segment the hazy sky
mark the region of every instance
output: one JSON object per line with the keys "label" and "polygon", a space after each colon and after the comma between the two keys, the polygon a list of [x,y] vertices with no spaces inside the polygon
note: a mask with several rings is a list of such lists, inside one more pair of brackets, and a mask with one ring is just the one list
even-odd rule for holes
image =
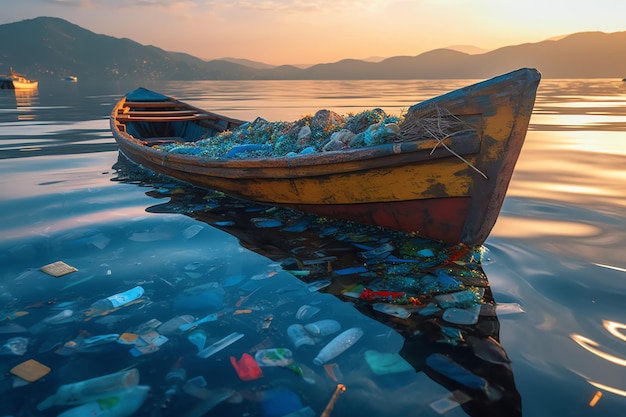
{"label": "hazy sky", "polygon": [[270,64],[310,64],[336,61],[346,58],[364,59],[374,56],[416,55],[432,49],[454,45],[471,45],[489,50],[504,46],[540,41],[560,35],[586,31],[616,32],[626,30],[626,0],[399,0],[109,0],[1,0],[0,25],[41,16],[60,17],[95,33],[130,39],[145,45],[153,45],[169,51],[184,52],[203,59],[227,57],[245,58]]}

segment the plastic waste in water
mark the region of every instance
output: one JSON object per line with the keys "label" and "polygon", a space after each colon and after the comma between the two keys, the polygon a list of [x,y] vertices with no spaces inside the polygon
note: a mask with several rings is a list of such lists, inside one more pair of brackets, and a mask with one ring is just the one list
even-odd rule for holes
{"label": "plastic waste in water", "polygon": [[29,339],[22,337],[13,337],[8,340],[0,349],[0,355],[16,355],[20,356],[26,353],[28,347]]}
{"label": "plastic waste in water", "polygon": [[480,300],[477,294],[471,291],[466,290],[456,292],[438,295],[434,297],[435,301],[443,308],[454,307],[462,307],[471,305],[476,303]]}
{"label": "plastic waste in water", "polygon": [[73,315],[73,311],[69,309],[66,309],[50,317],[44,319],[43,322],[47,324],[59,324],[66,323],[71,320],[71,319]]}
{"label": "plastic waste in water", "polygon": [[337,332],[341,329],[341,325],[338,321],[331,319],[325,319],[304,325],[305,330],[306,330],[312,335],[316,337],[324,337],[332,334]]}
{"label": "plastic waste in water", "polygon": [[487,397],[492,400],[496,400],[500,398],[502,394],[496,389],[490,386],[486,380],[476,375],[470,371],[443,354],[436,353],[429,355],[426,359],[426,364],[435,371],[447,377],[468,388],[484,392]]}
{"label": "plastic waste in water", "polygon": [[206,332],[201,329],[197,329],[193,331],[187,336],[187,338],[191,343],[197,347],[198,351],[199,352],[200,352],[205,348],[206,342],[208,336]]}
{"label": "plastic waste in water", "polygon": [[311,318],[320,311],[320,308],[314,306],[308,305],[304,304],[306,305],[302,305],[297,311],[296,314],[296,318],[300,320],[307,320]]}
{"label": "plastic waste in water", "polygon": [[399,354],[394,352],[380,352],[373,350],[367,350],[364,354],[365,359],[371,370],[378,375],[383,375],[403,372],[415,369]]}
{"label": "plastic waste in water", "polygon": [[318,291],[328,286],[332,283],[330,280],[320,280],[318,281],[314,281],[307,285],[308,291],[313,292]]}
{"label": "plastic waste in water", "polygon": [[180,331],[186,331],[200,324],[208,322],[215,321],[219,318],[218,317],[217,313],[213,313],[194,321],[190,323],[182,324],[178,327]]}
{"label": "plastic waste in water", "polygon": [[267,349],[261,349],[256,352],[254,359],[260,366],[265,367],[279,366],[284,367],[288,366],[293,363],[293,353],[287,348],[271,348]]}
{"label": "plastic waste in water", "polygon": [[163,399],[162,408],[165,408],[172,399],[179,391],[185,382],[187,374],[185,369],[180,366],[182,361],[182,356],[175,363],[170,371],[166,374],[165,379],[167,385],[169,385],[164,394]]}
{"label": "plastic waste in water", "polygon": [[125,305],[140,298],[144,294],[144,290],[140,285],[123,292],[99,300],[93,303],[87,312],[88,316],[101,315],[106,314],[114,309]]}
{"label": "plastic waste in water", "polygon": [[135,386],[108,397],[88,402],[78,407],[72,408],[61,413],[57,417],[83,417],[87,416],[94,417],[100,416],[115,417],[127,417],[132,415],[138,410],[145,400],[150,388],[149,386]]}
{"label": "plastic waste in water", "polygon": [[303,325],[299,324],[291,324],[287,329],[287,334],[289,338],[296,348],[298,348],[303,345],[315,345],[315,341],[311,335],[307,332]]}
{"label": "plastic waste in water", "polygon": [[80,348],[86,349],[100,345],[108,343],[116,342],[119,338],[120,334],[107,334],[105,335],[99,335],[90,337],[83,340]]}
{"label": "plastic waste in water", "polygon": [[157,330],[159,333],[167,336],[175,334],[180,332],[179,326],[189,323],[193,322],[195,320],[194,316],[188,315],[179,315],[181,316],[176,316],[168,320],[157,327]]}
{"label": "plastic waste in water", "polygon": [[168,342],[170,340],[165,336],[160,334],[156,331],[151,331],[140,335],[136,340],[135,345],[130,351],[131,354],[136,357],[141,356],[147,354],[153,353],[159,350],[161,346]]}
{"label": "plastic waste in water", "polygon": [[259,365],[251,355],[245,352],[238,361],[234,356],[230,356],[230,361],[232,365],[236,371],[239,377],[243,381],[247,381],[259,379],[264,375]]}
{"label": "plastic waste in water", "polygon": [[189,395],[203,400],[206,396],[206,388],[207,382],[203,376],[197,376],[186,381],[182,388],[185,393]]}
{"label": "plastic waste in water", "polygon": [[134,367],[133,369],[119,372],[98,377],[74,383],[60,386],[57,390],[55,394],[49,397],[37,406],[38,410],[43,410],[55,405],[70,405],[86,403],[100,399],[113,397],[121,392],[138,385],[139,379],[139,371]]}
{"label": "plastic waste in water", "polygon": [[201,358],[207,358],[242,338],[244,334],[234,332],[229,335],[199,352],[198,352],[197,356]]}
{"label": "plastic waste in water", "polygon": [[401,306],[385,303],[376,303],[372,305],[373,309],[380,312],[393,316],[404,319],[408,318],[412,314],[410,310]]}
{"label": "plastic waste in water", "polygon": [[436,353],[429,355],[426,359],[426,363],[430,368],[447,377],[469,388],[480,390],[485,390],[487,385],[487,381],[471,372],[443,354]]}
{"label": "plastic waste in water", "polygon": [[449,308],[444,311],[442,317],[445,321],[456,324],[465,325],[470,325],[475,324],[478,322],[480,310],[481,308],[480,304],[476,304],[468,308]]}
{"label": "plastic waste in water", "polygon": [[498,316],[512,314],[521,313],[525,312],[523,308],[520,304],[516,303],[497,303],[496,306],[496,311],[498,315]]}
{"label": "plastic waste in water", "polygon": [[313,361],[316,365],[321,365],[339,355],[357,342],[363,335],[363,330],[359,328],[350,328],[341,333],[329,342],[318,354]]}
{"label": "plastic waste in water", "polygon": [[262,417],[282,417],[296,411],[300,410],[303,406],[300,398],[297,393],[289,389],[281,387],[277,387],[263,392],[261,402]]}

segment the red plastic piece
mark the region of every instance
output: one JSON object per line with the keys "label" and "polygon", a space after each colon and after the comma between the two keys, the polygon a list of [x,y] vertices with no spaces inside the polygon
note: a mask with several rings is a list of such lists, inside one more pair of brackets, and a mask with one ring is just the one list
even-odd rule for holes
{"label": "red plastic piece", "polygon": [[367,288],[366,288],[359,294],[359,298],[367,300],[383,299],[384,300],[393,300],[397,298],[404,297],[405,293],[404,292],[384,291],[373,291]]}
{"label": "red plastic piece", "polygon": [[244,353],[239,361],[233,356],[229,357],[232,365],[236,371],[240,379],[244,381],[255,380],[261,378],[263,375],[262,371],[260,367],[252,356],[247,353]]}

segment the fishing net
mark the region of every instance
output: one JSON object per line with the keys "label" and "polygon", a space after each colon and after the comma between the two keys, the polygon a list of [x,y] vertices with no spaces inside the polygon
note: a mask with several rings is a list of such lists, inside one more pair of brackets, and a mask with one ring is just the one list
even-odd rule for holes
{"label": "fishing net", "polygon": [[344,116],[328,110],[322,110],[292,122],[279,121],[273,122],[258,118],[231,131],[226,131],[196,142],[157,145],[159,149],[168,152],[218,158],[237,158],[241,159],[292,156],[321,152],[360,148],[423,138],[445,139],[449,134],[467,128],[467,124],[447,111],[434,107],[424,112],[398,116],[389,115],[383,110],[378,108]]}

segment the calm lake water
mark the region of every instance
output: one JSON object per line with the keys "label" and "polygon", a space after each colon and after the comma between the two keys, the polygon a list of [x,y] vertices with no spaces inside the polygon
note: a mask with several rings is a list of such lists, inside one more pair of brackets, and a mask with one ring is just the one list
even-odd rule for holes
{"label": "calm lake water", "polygon": [[[280,416],[300,409],[302,416],[323,415],[505,416],[622,416],[626,405],[626,151],[626,84],[618,80],[542,80],[527,138],[498,221],[485,246],[482,263],[495,303],[507,307],[480,321],[483,327],[454,333],[455,326],[444,327],[447,338],[431,338],[432,321],[416,322],[373,313],[327,290],[345,283],[329,273],[330,287],[315,291],[310,281],[286,271],[285,258],[307,251],[344,259],[355,246],[341,242],[346,225],[331,223],[293,232],[288,240],[260,221],[257,226],[241,227],[245,216],[273,221],[282,212],[246,204],[137,172],[120,159],[107,122],[113,103],[138,85],[92,85],[85,83],[42,83],[34,94],[0,89],[0,303],[5,320],[0,325],[1,414],[9,416],[56,416],[79,405],[59,404],[39,411],[36,406],[55,393],[59,386],[132,368],[140,370],[140,383],[151,389],[135,416]],[[378,107],[397,115],[414,103],[475,81],[471,80],[396,81],[169,82],[144,86],[239,119],[295,120],[324,107],[343,114]],[[289,325],[333,318],[345,329],[360,328],[364,336],[327,366],[315,365],[312,359],[331,338],[296,348],[286,332]],[[144,334],[172,318],[189,315],[199,319],[216,311],[219,315],[195,327],[204,347],[231,337],[222,350],[202,360],[189,332],[175,332],[152,343],[154,351],[137,353],[117,341],[122,333]],[[263,378],[242,382],[229,358],[277,347],[290,348],[294,361],[291,367],[263,367]],[[139,302],[98,318],[79,315],[95,301],[137,286],[146,290]],[[459,359],[477,380],[451,381],[422,365],[441,353]],[[378,373],[366,359],[371,352],[401,354],[412,368]],[[31,358],[51,369],[48,374],[30,384],[14,377],[10,370]],[[78,271],[56,278],[40,271],[39,267],[61,260]],[[488,349],[473,343],[474,357],[462,350],[475,330],[497,341]],[[167,380],[166,374],[180,364],[187,385],[165,401],[175,379]],[[311,318],[295,316],[302,305],[321,310]],[[369,235],[368,245],[387,243],[389,237]],[[205,297],[198,308],[193,294],[216,295],[217,301]],[[487,392],[475,388],[486,380],[493,389]],[[93,336],[108,336],[108,343],[95,344]],[[332,398],[340,383],[347,391]],[[13,352],[25,340],[25,351]],[[88,338],[93,345],[79,345]]]}

